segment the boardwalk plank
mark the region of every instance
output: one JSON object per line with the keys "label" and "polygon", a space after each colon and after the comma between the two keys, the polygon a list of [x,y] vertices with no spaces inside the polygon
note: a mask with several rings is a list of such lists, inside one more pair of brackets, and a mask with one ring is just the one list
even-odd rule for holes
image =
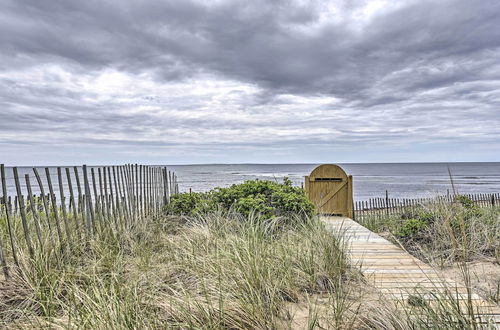
{"label": "boardwalk plank", "polygon": [[492,319],[500,325],[500,307],[474,293],[468,297],[466,287],[450,279],[446,279],[443,275],[431,267],[385,239],[350,219],[342,217],[322,217],[322,220],[334,234],[345,235],[348,240],[347,247],[353,264],[360,268],[366,279],[388,299],[401,301],[407,299],[411,296],[417,294],[427,299],[430,304],[436,299],[436,295],[445,296],[451,294],[463,303],[460,307],[465,313],[468,299],[471,298],[472,304],[477,310],[482,322]]}

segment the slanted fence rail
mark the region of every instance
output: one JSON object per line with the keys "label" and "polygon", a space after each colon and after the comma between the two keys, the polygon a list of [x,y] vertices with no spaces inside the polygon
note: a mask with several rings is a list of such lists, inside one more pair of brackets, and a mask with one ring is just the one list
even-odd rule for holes
{"label": "slanted fence rail", "polygon": [[[456,195],[449,194],[427,198],[406,199],[404,198],[389,198],[387,191],[385,197],[377,198],[371,198],[365,201],[356,201],[354,204],[354,211],[355,219],[359,220],[368,217],[397,216],[401,215],[410,210],[423,207],[435,203],[452,203],[456,201]],[[477,205],[483,207],[492,207],[500,205],[500,193],[494,193],[486,194],[478,193],[476,194],[459,194],[462,196],[466,196]]]}
{"label": "slanted fence rail", "polygon": [[89,238],[105,228],[117,232],[138,223],[146,218],[155,217],[161,213],[164,206],[168,204],[172,195],[178,193],[177,175],[164,167],[129,164],[121,166],[88,167],[84,165],[80,167],[50,168],[33,168],[29,171],[25,168],[7,168],[2,164],[0,168],[1,183],[0,200],[0,259],[5,277],[9,278],[9,263],[13,263],[19,268],[19,249],[23,247],[33,259],[38,249],[43,249],[46,242],[43,238],[50,234],[62,249],[71,249],[72,242],[77,242],[76,238]]}

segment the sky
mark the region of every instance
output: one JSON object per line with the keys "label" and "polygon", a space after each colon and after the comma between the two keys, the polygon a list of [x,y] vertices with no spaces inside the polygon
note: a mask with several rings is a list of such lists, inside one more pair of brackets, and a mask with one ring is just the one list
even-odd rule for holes
{"label": "sky", "polygon": [[0,162],[9,165],[42,165],[138,163],[147,164],[234,163],[299,163],[500,161],[500,0],[401,0],[395,1],[329,0],[264,0],[246,1],[216,0],[145,1],[0,0]]}

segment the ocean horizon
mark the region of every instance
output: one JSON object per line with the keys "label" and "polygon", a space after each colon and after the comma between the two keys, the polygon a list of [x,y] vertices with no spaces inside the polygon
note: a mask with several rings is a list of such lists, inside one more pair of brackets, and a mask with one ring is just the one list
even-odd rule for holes
{"label": "ocean horizon", "polygon": [[[356,201],[365,200],[376,197],[384,197],[386,190],[391,198],[420,198],[446,194],[453,189],[448,171],[449,167],[454,182],[454,186],[458,193],[466,194],[481,193],[500,193],[500,162],[420,162],[418,163],[338,163],[348,174],[353,175],[354,187],[354,197]],[[241,163],[239,164],[207,164],[157,165],[166,167],[177,174],[180,192],[185,192],[190,190],[202,192],[218,187],[224,187],[250,180],[270,180],[281,182],[286,176],[297,186],[301,186],[305,177],[320,163],[271,164]],[[7,190],[11,193],[15,192],[11,166],[6,166],[7,182]],[[21,177],[27,173],[33,175],[32,166],[18,166]],[[55,178],[57,166],[35,166],[39,171],[43,179],[45,174],[40,168],[49,167]],[[113,165],[88,165],[89,168],[105,166]],[[58,167],[73,167],[71,164]],[[36,186],[33,193],[37,193]]]}

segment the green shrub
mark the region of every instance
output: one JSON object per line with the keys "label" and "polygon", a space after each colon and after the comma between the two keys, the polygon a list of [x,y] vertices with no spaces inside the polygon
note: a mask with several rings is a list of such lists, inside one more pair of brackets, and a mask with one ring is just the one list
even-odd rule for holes
{"label": "green shrub", "polygon": [[433,223],[438,217],[439,216],[430,211],[423,211],[419,213],[418,212],[417,219],[424,221],[428,224],[429,224]]}
{"label": "green shrub", "polygon": [[413,239],[417,238],[422,231],[428,227],[428,223],[425,221],[418,219],[407,219],[399,229],[396,234],[401,238],[408,239]]}
{"label": "green shrub", "polygon": [[194,215],[218,209],[228,212],[231,208],[247,217],[251,212],[256,212],[265,217],[285,216],[296,214],[310,216],[314,215],[314,206],[305,196],[302,189],[297,187],[293,187],[291,181],[286,177],[283,184],[270,181],[263,181],[257,180],[247,181],[241,184],[236,184],[226,188],[216,188],[206,193],[186,193],[178,194],[172,197],[170,205],[167,206],[167,212],[171,214]]}
{"label": "green shrub", "polygon": [[463,195],[457,195],[455,198],[455,200],[459,202],[465,209],[471,209],[476,208],[474,201],[467,196]]}
{"label": "green shrub", "polygon": [[463,195],[457,195],[455,199],[462,205],[465,210],[464,213],[464,220],[468,220],[472,218],[477,218],[482,216],[483,214],[483,210],[476,204],[475,204],[473,200],[467,196]]}
{"label": "green shrub", "polygon": [[203,211],[211,210],[212,208],[208,194],[204,193],[180,193],[172,196],[170,202],[166,208],[167,213],[171,214],[182,215],[194,215]]}

